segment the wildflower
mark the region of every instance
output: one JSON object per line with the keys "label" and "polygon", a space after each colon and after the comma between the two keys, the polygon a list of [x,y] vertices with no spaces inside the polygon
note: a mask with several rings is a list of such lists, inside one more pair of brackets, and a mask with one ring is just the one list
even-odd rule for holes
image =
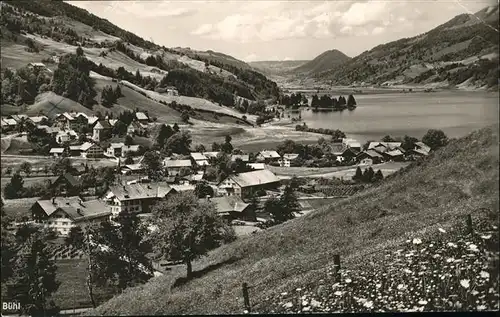
{"label": "wildflower", "polygon": [[467,288],[471,285],[470,284],[468,279],[462,279],[464,280],[460,280],[460,285],[465,288]]}
{"label": "wildflower", "polygon": [[455,259],[453,258],[449,258],[445,260],[447,261],[445,262],[449,263],[454,262]]}
{"label": "wildflower", "polygon": [[352,282],[353,281],[349,278],[348,278],[344,281],[348,284]]}
{"label": "wildflower", "polygon": [[413,244],[416,244],[417,245],[422,243],[422,240],[418,238],[414,238],[413,240]]}
{"label": "wildflower", "polygon": [[470,293],[474,296],[475,296],[480,293],[476,290],[474,290]]}
{"label": "wildflower", "polygon": [[481,278],[488,279],[489,279],[490,275],[489,273],[485,271],[481,271],[480,274]]}
{"label": "wildflower", "polygon": [[426,305],[428,302],[425,300],[421,300],[417,303],[420,305]]}
{"label": "wildflower", "polygon": [[338,296],[342,296],[343,292],[341,291],[337,291],[333,293],[335,294],[334,295]]}
{"label": "wildflower", "polygon": [[286,292],[284,292],[280,294],[282,295],[280,296],[285,296],[289,293]]}
{"label": "wildflower", "polygon": [[301,288],[297,288],[296,291],[301,291],[302,289]]}
{"label": "wildflower", "polygon": [[402,290],[406,288],[407,287],[403,284],[399,284],[397,287],[398,290]]}
{"label": "wildflower", "polygon": [[405,273],[410,274],[412,273],[412,271],[406,268],[404,270]]}
{"label": "wildflower", "polygon": [[450,242],[449,241],[447,245],[450,247],[457,248],[457,245],[454,243]]}
{"label": "wildflower", "polygon": [[442,233],[447,233],[445,232],[447,231],[442,228],[438,228],[438,230]]}
{"label": "wildflower", "polygon": [[475,244],[470,244],[469,247],[470,250],[476,252],[480,251],[479,250]]}
{"label": "wildflower", "polygon": [[429,244],[429,246],[431,249],[434,245],[435,244]]}
{"label": "wildflower", "polygon": [[377,284],[375,285],[377,289],[381,287],[383,285],[379,283],[380,284]]}

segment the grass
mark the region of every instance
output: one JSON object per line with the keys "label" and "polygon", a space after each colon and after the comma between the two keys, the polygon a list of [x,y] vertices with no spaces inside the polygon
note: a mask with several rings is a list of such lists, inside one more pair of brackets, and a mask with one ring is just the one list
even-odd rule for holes
{"label": "grass", "polygon": [[[37,196],[32,198],[10,199],[4,199],[4,210],[6,215],[11,217],[14,219],[27,218],[31,217],[30,209],[35,203],[39,198]],[[3,178],[2,180],[2,194],[3,192],[3,187],[5,186]]]}
{"label": "grass", "polygon": [[249,282],[251,287],[251,301],[258,312],[259,305],[272,296],[311,283],[318,284],[326,267],[331,266],[334,254],[340,254],[347,267],[363,262],[366,255],[374,252],[387,251],[396,248],[409,238],[416,236],[422,237],[439,226],[445,227],[462,220],[466,214],[471,214],[474,219],[485,213],[477,208],[488,208],[493,214],[498,213],[498,131],[490,127],[476,131],[465,137],[451,142],[448,146],[433,153],[425,160],[395,173],[380,184],[351,197],[330,205],[304,216],[214,250],[209,256],[195,263],[195,270],[214,264],[223,262],[233,256],[237,261],[210,272],[178,288],[171,288],[171,280],[175,278],[175,273],[158,278],[142,286],[128,290],[98,308],[93,314],[210,314],[241,313],[244,308],[241,296],[241,282]]}
{"label": "grass", "polygon": [[[23,162],[27,162],[31,163],[33,167],[37,167],[50,166],[57,160],[52,157],[32,156],[24,156],[14,155],[10,156],[2,155],[0,159],[1,164],[3,169],[10,167],[14,170],[18,168]],[[87,159],[79,157],[67,157],[72,161],[73,166],[77,167],[78,165],[85,164],[96,167],[116,166],[116,162],[113,162],[108,159]]]}
{"label": "grass", "polygon": [[[48,176],[24,177],[23,175],[24,187],[29,187],[35,184],[44,184],[48,179],[52,182],[56,180],[58,176]],[[5,187],[10,181],[11,177],[2,176],[1,178],[1,182],[0,187],[3,194],[3,191]]]}

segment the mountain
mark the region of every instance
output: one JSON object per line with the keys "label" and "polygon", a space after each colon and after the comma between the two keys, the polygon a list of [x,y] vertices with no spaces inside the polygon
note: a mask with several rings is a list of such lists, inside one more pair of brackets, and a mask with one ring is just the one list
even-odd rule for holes
{"label": "mountain", "polygon": [[[213,251],[209,256],[195,263],[193,269],[200,272],[198,277],[180,286],[172,285],[185,274],[185,267],[174,268],[165,275],[124,293],[97,308],[93,315],[182,314],[241,314],[244,308],[241,292],[242,282],[250,283],[250,300],[255,312],[270,313],[266,300],[284,292],[293,293],[298,287],[319,286],[324,280],[336,254],[341,254],[343,269],[349,269],[357,265],[367,264],[367,255],[384,260],[386,253],[402,248],[409,237],[432,238],[434,232],[439,233],[438,228],[450,228],[456,224],[465,225],[465,215],[471,214],[475,224],[482,218],[491,216],[494,224],[498,222],[498,152],[499,148],[498,129],[494,126],[478,130],[462,138],[453,140],[446,146],[434,152],[422,162],[415,162],[404,169],[388,177],[382,182],[351,197],[323,207],[309,214],[236,241]],[[314,298],[316,294],[315,287],[313,293],[301,293]],[[327,284],[327,289],[331,289],[331,284]]]}
{"label": "mountain", "polygon": [[258,70],[265,74],[274,75],[278,75],[285,74],[295,68],[307,63],[310,61],[304,60],[288,60],[286,61],[261,61],[249,62],[248,64]]}
{"label": "mountain", "polygon": [[312,60],[292,70],[295,73],[315,74],[323,71],[327,71],[352,59],[346,55],[338,50],[334,49],[325,52],[321,54]]}
{"label": "mountain", "polygon": [[[180,116],[180,108],[174,109],[176,116],[170,116],[173,111],[160,111],[163,102],[187,105],[192,117],[210,121],[233,123],[243,123],[242,118],[246,109],[241,108],[242,99],[254,102],[278,98],[279,90],[277,84],[244,62],[223,53],[211,51],[199,51],[188,48],[167,48],[146,40],[82,9],[61,1],[2,1],[2,14],[0,18],[1,37],[2,93],[1,103],[10,114],[14,106],[19,106],[19,112],[35,102],[36,95],[42,92],[53,91],[52,99],[56,100],[59,94],[93,111],[119,113],[124,110],[136,110],[139,99],[148,99],[138,104],[146,104],[151,116],[156,116],[161,123]],[[51,83],[62,61],[68,61],[68,54],[75,54],[79,46],[86,60],[87,84],[75,86],[73,90],[65,92]],[[142,95],[124,94],[112,106],[104,106],[101,101],[101,92],[107,86],[116,87],[119,80]],[[32,77],[32,70],[25,67],[32,62],[43,62],[49,69]],[[159,92],[173,86],[178,90],[180,96],[172,97]],[[19,85],[25,85],[26,93],[18,91]],[[38,105],[36,108],[43,112],[46,107]],[[60,88],[68,78],[62,78]],[[45,103],[50,111],[51,102]]]}
{"label": "mountain", "polygon": [[498,4],[483,9],[475,14],[462,14],[424,34],[380,45],[326,71],[318,73],[311,74],[315,79],[335,85],[365,85],[424,84],[437,84],[447,87],[454,87],[460,84],[464,86],[485,86],[492,87],[498,84],[499,14]]}

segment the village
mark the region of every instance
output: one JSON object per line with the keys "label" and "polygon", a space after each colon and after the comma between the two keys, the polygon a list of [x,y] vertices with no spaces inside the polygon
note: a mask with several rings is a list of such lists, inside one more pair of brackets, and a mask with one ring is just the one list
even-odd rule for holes
{"label": "village", "polygon": [[[260,230],[271,217],[262,209],[269,197],[280,197],[286,184],[295,180],[295,190],[300,206],[295,216],[302,215],[335,199],[349,196],[364,188],[369,183],[383,179],[382,172],[375,173],[370,167],[383,163],[412,161],[429,155],[430,147],[422,142],[415,142],[413,148],[404,150],[401,142],[372,142],[362,146],[358,141],[346,138],[329,142],[326,147],[329,151],[320,155],[334,161],[330,165],[337,166],[341,169],[362,167],[370,179],[363,182],[360,175],[348,179],[322,178],[318,179],[290,177],[275,174],[272,170],[292,170],[298,166],[302,166],[300,153],[280,153],[276,150],[262,150],[257,153],[244,153],[240,150],[224,151],[207,151],[202,147],[197,147],[198,152],[189,151],[181,154],[150,151],[158,156],[160,164],[155,168],[161,171],[162,177],[151,179],[145,157],[148,150],[132,142],[132,136],[149,136],[162,125],[155,122],[144,112],[135,112],[126,128],[125,142],[109,142],[115,132],[116,126],[121,124],[118,119],[105,118],[79,113],[63,112],[49,117],[43,116],[12,115],[1,119],[3,135],[22,133],[47,136],[46,144],[57,144],[49,149],[46,155],[55,161],[70,158],[80,158],[91,163],[106,161],[114,165],[113,172],[116,176],[103,192],[97,193],[95,188],[81,181],[88,166],[70,172],[62,169],[56,179],[49,183],[50,192],[29,206],[30,221],[35,221],[55,230],[61,236],[67,235],[72,227],[88,221],[96,222],[111,220],[123,212],[134,212],[146,218],[150,213],[151,207],[158,201],[184,191],[197,192],[198,199],[208,199],[215,203],[217,213],[244,234]],[[209,177],[206,169],[220,164],[221,155],[225,155],[233,166],[228,175],[220,177]],[[179,127],[175,125],[174,130],[179,131]]]}

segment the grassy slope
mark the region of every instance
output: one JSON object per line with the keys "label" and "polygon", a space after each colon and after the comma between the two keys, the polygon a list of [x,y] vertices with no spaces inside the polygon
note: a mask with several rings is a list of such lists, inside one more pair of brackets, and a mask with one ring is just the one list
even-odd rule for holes
{"label": "grassy slope", "polygon": [[270,295],[289,290],[297,286],[315,282],[324,268],[332,263],[333,254],[341,254],[345,265],[355,264],[366,255],[375,251],[393,248],[415,234],[425,235],[425,231],[438,226],[447,227],[470,212],[475,218],[478,214],[477,208],[484,207],[498,211],[498,133],[496,127],[489,127],[472,133],[466,137],[453,141],[446,147],[433,153],[427,160],[397,173],[378,186],[300,218],[220,248],[194,265],[196,271],[234,257],[236,261],[209,272],[197,279],[177,288],[170,288],[176,275],[181,276],[184,272],[170,274],[156,279],[145,285],[127,291],[98,308],[93,314],[142,314],[237,313],[242,312],[241,283],[245,281],[251,283],[251,300],[257,311],[260,302]]}
{"label": "grassy slope", "polygon": [[350,60],[350,57],[349,57],[340,51],[335,49],[324,52],[312,60],[304,64],[297,67],[292,71],[299,73],[317,73],[323,71],[329,70],[335,66],[346,62]]}

